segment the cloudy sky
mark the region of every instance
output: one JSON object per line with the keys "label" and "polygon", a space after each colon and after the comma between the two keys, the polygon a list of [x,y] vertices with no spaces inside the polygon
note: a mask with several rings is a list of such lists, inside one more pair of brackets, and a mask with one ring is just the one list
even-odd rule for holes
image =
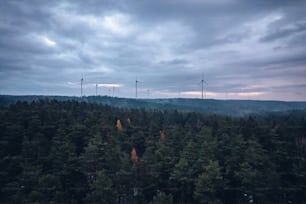
{"label": "cloudy sky", "polygon": [[120,97],[135,97],[135,80],[138,80],[138,97],[163,98],[174,97],[201,98],[201,81],[203,76],[206,83],[204,87],[206,98],[226,99],[295,100],[306,101],[306,1],[293,0],[258,0],[254,1],[240,0],[118,0],[111,1],[103,0],[43,1],[45,0],[10,1],[0,0],[0,94],[25,95],[31,94],[79,96],[81,79],[83,73],[85,95],[95,95],[97,83],[99,95],[114,95]]}

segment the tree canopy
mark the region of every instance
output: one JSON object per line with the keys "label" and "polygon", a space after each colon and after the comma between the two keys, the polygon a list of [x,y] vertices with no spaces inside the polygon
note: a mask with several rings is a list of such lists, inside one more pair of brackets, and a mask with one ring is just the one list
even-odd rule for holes
{"label": "tree canopy", "polygon": [[244,203],[306,203],[306,111],[295,111],[279,114],[234,118],[226,116],[204,115],[200,113],[165,110],[121,109],[108,106],[74,101],[41,100],[33,102],[18,102],[6,107],[0,107],[0,203],[155,203],[225,203],[229,204]]}

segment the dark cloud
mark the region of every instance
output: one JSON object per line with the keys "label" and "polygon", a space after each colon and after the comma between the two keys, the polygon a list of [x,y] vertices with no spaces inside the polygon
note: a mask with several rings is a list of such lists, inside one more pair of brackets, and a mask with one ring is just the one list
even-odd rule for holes
{"label": "dark cloud", "polygon": [[[140,96],[145,97],[148,89],[152,91],[152,97],[177,97],[180,91],[182,97],[200,97],[202,74],[209,85],[204,87],[209,97],[224,98],[224,93],[243,98],[247,95],[260,96],[264,99],[306,100],[305,94],[286,95],[282,98],[280,90],[302,92],[306,89],[302,82],[306,72],[306,40],[306,18],[304,14],[306,7],[306,1],[273,0],[269,1],[262,0],[249,2],[240,0],[203,1],[193,0],[164,1],[164,0],[131,2],[126,0],[114,1],[109,0],[69,1],[49,1],[32,0],[28,1],[5,1],[0,4],[0,77],[0,94],[46,94],[79,95],[80,77],[84,74],[86,95],[95,93],[95,83],[112,83],[122,85],[115,90],[118,96],[133,97],[136,77],[139,81]],[[101,94],[108,94],[109,89],[101,87]]]}
{"label": "dark cloud", "polygon": [[268,34],[261,39],[262,42],[266,42],[273,41],[278,39],[287,37],[301,32],[305,32],[306,30],[306,22],[302,22],[304,23],[297,23],[293,25],[292,25],[288,28],[281,28],[277,30],[272,32],[273,33]]}

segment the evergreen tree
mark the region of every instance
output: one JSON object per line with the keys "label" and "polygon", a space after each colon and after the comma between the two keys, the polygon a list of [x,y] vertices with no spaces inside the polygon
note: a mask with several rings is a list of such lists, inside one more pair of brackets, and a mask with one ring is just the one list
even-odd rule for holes
{"label": "evergreen tree", "polygon": [[221,172],[221,167],[220,167],[218,162],[216,161],[209,161],[208,165],[207,165],[202,173],[196,178],[195,183],[195,188],[194,195],[195,199],[198,203],[213,204],[217,204],[222,203],[220,197],[221,194],[225,186]]}
{"label": "evergreen tree", "polygon": [[86,196],[86,202],[89,203],[99,203],[104,204],[115,203],[117,198],[117,196],[116,189],[114,188],[112,180],[104,170],[97,171],[96,178],[90,186],[90,191]]}

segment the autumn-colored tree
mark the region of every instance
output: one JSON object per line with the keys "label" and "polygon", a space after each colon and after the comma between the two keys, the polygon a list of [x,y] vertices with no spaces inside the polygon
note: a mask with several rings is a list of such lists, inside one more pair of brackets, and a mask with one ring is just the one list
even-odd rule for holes
{"label": "autumn-colored tree", "polygon": [[122,129],[122,125],[120,120],[118,119],[116,123],[116,126],[118,130],[121,130]]}
{"label": "autumn-colored tree", "polygon": [[164,141],[165,137],[164,131],[160,130],[160,139],[159,139],[161,142]]}
{"label": "autumn-colored tree", "polygon": [[131,155],[131,159],[134,164],[137,164],[139,161],[139,159],[135,148],[132,148]]}

